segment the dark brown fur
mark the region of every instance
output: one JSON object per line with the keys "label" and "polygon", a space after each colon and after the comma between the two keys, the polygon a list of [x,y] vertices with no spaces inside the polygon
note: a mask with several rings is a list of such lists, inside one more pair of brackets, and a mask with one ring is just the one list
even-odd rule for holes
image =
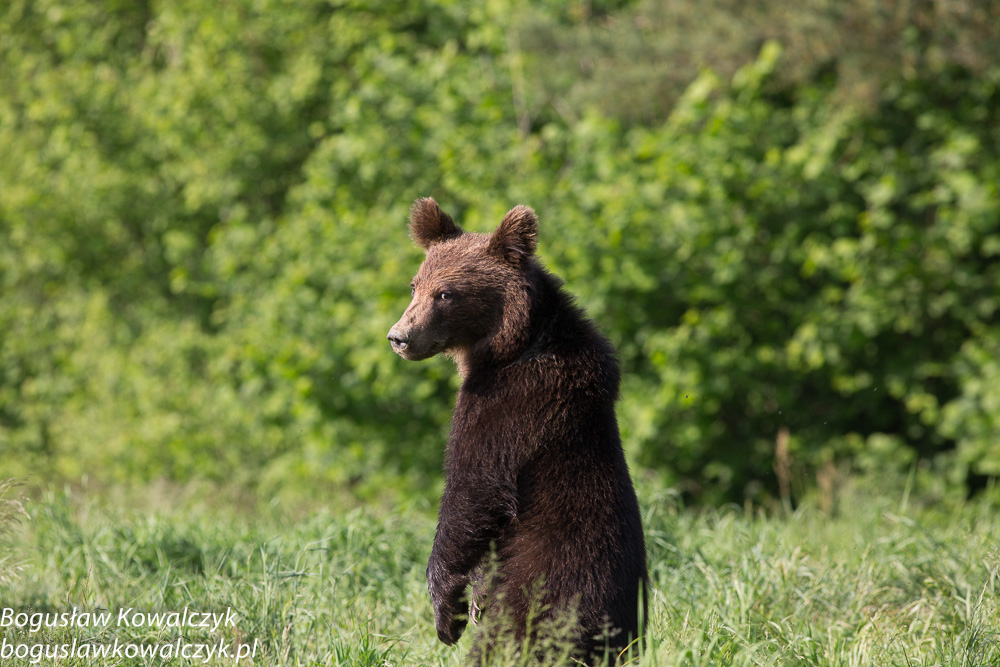
{"label": "dark brown fur", "polygon": [[427,575],[439,639],[450,645],[457,641],[468,620],[467,586],[481,586],[475,575],[495,552],[497,574],[491,591],[476,590],[476,597],[487,593],[491,602],[484,614],[508,617],[515,636],[524,636],[533,591],[543,582],[543,601],[548,615],[576,611],[575,644],[581,657],[597,660],[608,645],[614,655],[641,634],[645,608],[646,559],[639,510],[620,441],[614,408],[619,389],[619,372],[612,347],[561,288],[561,282],[544,269],[533,255],[537,241],[537,218],[529,207],[513,208],[492,234],[465,233],[429,198],[416,201],[410,215],[412,236],[427,254],[413,282],[413,300],[388,336],[395,350],[406,359],[421,360],[442,352],[456,359],[462,378],[445,457],[446,485]]}

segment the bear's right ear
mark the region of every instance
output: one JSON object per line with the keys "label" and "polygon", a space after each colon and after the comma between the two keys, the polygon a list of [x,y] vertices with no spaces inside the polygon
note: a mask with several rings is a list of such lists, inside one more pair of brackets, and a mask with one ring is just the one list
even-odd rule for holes
{"label": "bear's right ear", "polygon": [[427,249],[436,244],[459,236],[463,233],[461,229],[448,214],[444,212],[432,197],[416,199],[411,208],[409,217],[411,235],[414,241],[420,246]]}

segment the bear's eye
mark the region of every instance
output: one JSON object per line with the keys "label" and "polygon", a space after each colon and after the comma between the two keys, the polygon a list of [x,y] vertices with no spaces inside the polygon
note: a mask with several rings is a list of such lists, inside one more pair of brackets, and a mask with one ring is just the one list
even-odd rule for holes
{"label": "bear's eye", "polygon": [[439,299],[445,301],[443,300],[448,300],[452,298],[452,294],[446,291],[445,292],[441,292],[439,295]]}
{"label": "bear's eye", "polygon": [[413,296],[415,293],[415,286],[412,282],[410,285],[411,292],[411,296]]}

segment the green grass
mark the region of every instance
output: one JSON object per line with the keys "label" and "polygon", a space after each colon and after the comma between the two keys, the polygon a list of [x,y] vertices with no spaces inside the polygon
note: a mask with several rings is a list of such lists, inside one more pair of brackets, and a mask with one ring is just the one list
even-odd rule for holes
{"label": "green grass", "polygon": [[[110,611],[115,618],[107,627],[0,628],[0,637],[10,645],[107,644],[161,646],[172,642],[222,644],[234,654],[241,645],[257,647],[254,665],[460,665],[470,643],[467,636],[453,649],[437,642],[423,574],[434,531],[433,506],[414,504],[392,510],[286,511],[277,506],[238,510],[222,502],[171,499],[130,503],[134,510],[114,509],[63,492],[25,503],[29,519],[6,518],[7,552],[24,567],[0,585],[0,606],[17,614]],[[681,509],[672,494],[639,488],[645,510],[652,590],[647,651],[633,665],[873,665],[977,667],[1000,664],[1000,517],[986,504],[966,504],[945,511],[858,492],[845,497],[835,519],[806,506],[785,517],[770,517],[737,508],[697,512]],[[181,612],[236,613],[237,621],[216,628],[129,627],[116,623],[119,610]],[[117,657],[104,661],[68,658],[42,665],[162,664],[161,659]],[[206,664],[193,658],[169,664]],[[235,664],[231,657],[207,664]],[[14,658],[2,664],[31,664]]]}

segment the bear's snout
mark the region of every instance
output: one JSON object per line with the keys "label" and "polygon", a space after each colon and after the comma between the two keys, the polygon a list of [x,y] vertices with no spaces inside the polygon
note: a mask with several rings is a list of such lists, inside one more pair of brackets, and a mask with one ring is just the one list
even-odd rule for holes
{"label": "bear's snout", "polygon": [[394,326],[388,333],[387,337],[394,351],[398,354],[402,354],[407,349],[409,341],[408,336],[401,334]]}
{"label": "bear's snout", "polygon": [[443,350],[446,346],[441,342],[428,335],[426,330],[416,327],[408,326],[398,323],[389,330],[387,338],[396,354],[409,361],[420,361],[433,356]]}

